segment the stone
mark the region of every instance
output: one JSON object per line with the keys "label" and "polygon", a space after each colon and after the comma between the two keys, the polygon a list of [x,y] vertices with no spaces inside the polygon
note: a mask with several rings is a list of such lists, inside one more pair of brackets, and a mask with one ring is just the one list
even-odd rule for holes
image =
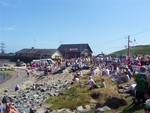
{"label": "stone", "polygon": [[104,105],[100,103],[96,103],[95,109],[96,107],[96,109],[102,107]]}
{"label": "stone", "polygon": [[7,89],[4,90],[5,93],[10,91]]}
{"label": "stone", "polygon": [[107,106],[103,106],[105,107],[99,108],[95,111],[97,111],[104,112],[112,109]]}
{"label": "stone", "polygon": [[63,108],[56,111],[59,113],[74,113],[69,109]]}
{"label": "stone", "polygon": [[80,112],[84,112],[82,113],[89,112],[91,110],[91,106],[90,105],[86,105],[84,106],[80,106],[76,109]]}
{"label": "stone", "polygon": [[[35,84],[35,85],[37,89],[35,90],[31,90],[28,88],[25,89],[21,91],[15,92],[12,97],[14,101],[14,105],[18,108],[19,112],[20,113],[29,113],[29,108],[37,109],[43,107],[42,103],[51,96],[56,96],[60,94],[63,94],[64,92],[65,91],[60,91],[60,87],[61,87],[65,85],[63,82],[59,81],[60,82],[53,83],[49,85],[47,84]],[[71,110],[67,109],[63,109],[64,113],[72,113]],[[59,113],[57,112],[59,111],[55,110],[50,113]],[[88,108],[87,106],[84,108],[83,109],[87,110]],[[52,106],[50,105],[46,107]]]}
{"label": "stone", "polygon": [[45,92],[47,90],[44,88],[40,90],[42,91],[40,92]]}
{"label": "stone", "polygon": [[52,113],[58,113],[57,110],[53,110],[53,111],[50,112]]}

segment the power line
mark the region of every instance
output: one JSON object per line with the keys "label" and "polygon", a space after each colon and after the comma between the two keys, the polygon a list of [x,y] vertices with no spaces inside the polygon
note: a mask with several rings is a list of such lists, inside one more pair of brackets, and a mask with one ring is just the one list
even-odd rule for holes
{"label": "power line", "polygon": [[[109,41],[99,44],[97,44],[90,47],[92,47],[99,46],[97,45],[102,45],[114,42],[125,38],[128,38],[128,36],[120,38],[113,40]],[[148,29],[141,31],[131,35],[129,36],[135,36],[141,34],[145,32],[150,31],[150,28],[148,28]]]}
{"label": "power line", "polygon": [[110,43],[121,40],[125,38],[127,38],[127,36],[125,37],[120,38],[113,40],[109,40],[111,41],[104,42],[100,44],[97,44],[90,47],[92,47],[99,46],[97,45],[102,45]]}
{"label": "power line", "polygon": [[138,32],[132,35],[129,36],[135,36],[141,34],[150,30],[150,28],[147,29],[143,31]]}

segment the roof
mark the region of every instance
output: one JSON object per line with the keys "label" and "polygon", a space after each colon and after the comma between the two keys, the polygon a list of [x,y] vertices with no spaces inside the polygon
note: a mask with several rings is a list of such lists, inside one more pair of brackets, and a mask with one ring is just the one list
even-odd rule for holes
{"label": "roof", "polygon": [[23,49],[15,53],[24,54],[32,54],[30,53],[34,54],[38,54],[36,55],[43,54],[47,54],[52,55],[58,50],[56,49],[36,49],[33,48],[29,49]]}
{"label": "roof", "polygon": [[23,49],[15,53],[22,53],[20,54],[27,53],[31,53],[35,54],[38,50],[39,49],[35,49],[31,48],[32,49]]}
{"label": "roof", "polygon": [[60,52],[82,52],[86,49],[91,53],[93,53],[89,45],[87,44],[61,44],[58,49]]}
{"label": "roof", "polygon": [[39,49],[37,53],[35,54],[47,54],[52,55],[58,50],[56,49]]}

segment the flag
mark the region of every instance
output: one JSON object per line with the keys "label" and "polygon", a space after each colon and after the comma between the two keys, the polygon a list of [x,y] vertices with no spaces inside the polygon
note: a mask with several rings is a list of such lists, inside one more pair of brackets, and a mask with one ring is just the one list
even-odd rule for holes
{"label": "flag", "polygon": [[134,38],[134,41],[137,45],[137,42]]}
{"label": "flag", "polygon": [[126,48],[127,48],[126,44],[125,47]]}

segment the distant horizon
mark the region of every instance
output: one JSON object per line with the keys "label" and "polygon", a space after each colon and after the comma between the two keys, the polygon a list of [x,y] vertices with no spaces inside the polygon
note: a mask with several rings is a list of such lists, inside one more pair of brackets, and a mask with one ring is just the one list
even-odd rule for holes
{"label": "distant horizon", "polygon": [[[27,48],[23,48],[19,50],[17,50],[19,51],[23,49],[33,49],[31,48],[38,49],[59,49],[57,48],[40,48],[31,47]],[[150,46],[150,45],[146,44],[144,45],[139,45],[133,46],[131,47],[144,46]],[[111,54],[115,52],[121,51],[126,49],[128,48],[123,48],[125,49],[118,50],[111,53],[108,54]],[[16,53],[18,51],[16,51],[14,52],[7,52],[9,53],[5,52],[5,54]],[[101,51],[101,53],[95,54],[93,53],[92,55],[94,56],[102,53]],[[106,55],[109,55],[104,53],[104,52],[102,52]],[[82,43],[77,43],[80,44],[84,44]],[[90,46],[90,45],[89,44],[89,46]],[[93,50],[92,49],[92,51],[93,51]]]}

